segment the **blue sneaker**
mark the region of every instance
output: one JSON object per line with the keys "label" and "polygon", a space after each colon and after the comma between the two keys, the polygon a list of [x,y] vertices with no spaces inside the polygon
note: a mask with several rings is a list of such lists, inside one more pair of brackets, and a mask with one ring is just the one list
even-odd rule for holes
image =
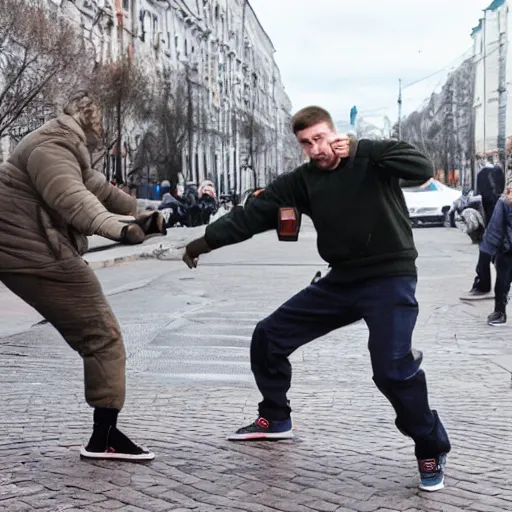
{"label": "blue sneaker", "polygon": [[424,491],[433,492],[444,488],[444,477],[446,461],[446,454],[440,454],[437,458],[423,459],[418,459],[418,464],[420,475],[420,481],[419,488]]}
{"label": "blue sneaker", "polygon": [[227,436],[227,440],[234,441],[257,440],[273,440],[290,439],[294,437],[291,419],[279,421],[274,420],[270,421],[260,416],[255,422],[245,427],[241,428],[234,433]]}

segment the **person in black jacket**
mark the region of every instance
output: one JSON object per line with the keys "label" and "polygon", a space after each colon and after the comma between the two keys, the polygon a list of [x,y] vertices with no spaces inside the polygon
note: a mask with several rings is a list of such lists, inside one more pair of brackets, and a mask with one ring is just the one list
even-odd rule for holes
{"label": "person in black jacket", "polygon": [[[496,204],[504,190],[505,184],[505,175],[501,166],[488,162],[479,172],[477,176],[477,192],[482,198],[482,205],[484,212],[484,218],[486,229],[490,223]],[[468,294],[461,297],[462,300],[472,300],[491,297],[491,289],[492,285],[491,274],[492,255],[480,250],[476,268],[476,275],[474,279],[472,287]]]}
{"label": "person in black jacket", "polygon": [[436,412],[429,408],[425,375],[420,368],[422,353],[411,349],[412,335],[418,313],[418,304],[415,297],[417,274],[415,262],[417,255],[408,214],[399,179],[410,180],[420,185],[433,176],[433,165],[424,155],[405,142],[389,140],[377,141],[351,139],[336,134],[330,114],[320,107],[306,107],[292,118],[293,131],[310,160],[293,171],[279,176],[244,208],[238,206],[206,228],[205,236],[187,244],[183,258],[190,268],[196,267],[200,255],[221,247],[241,242],[259,233],[277,228],[280,207],[294,207],[312,219],[317,232],[319,254],[332,267],[328,275],[301,291],[255,327],[250,350],[251,367],[263,399],[259,406],[259,417],[255,422],[229,436],[228,440],[267,439],[285,439],[293,436],[287,392],[291,382],[291,367],[288,356],[301,346],[338,328],[364,318],[370,330],[369,347],[375,383],[395,408],[397,429],[414,440],[420,475],[420,489],[431,491],[443,488],[446,455],[451,449],[447,434]]}
{"label": "person in black jacket", "polygon": [[477,192],[482,198],[482,204],[485,214],[485,223],[487,228],[490,221],[496,204],[504,190],[505,184],[505,176],[503,170],[499,164],[494,165],[490,162],[477,174]]}

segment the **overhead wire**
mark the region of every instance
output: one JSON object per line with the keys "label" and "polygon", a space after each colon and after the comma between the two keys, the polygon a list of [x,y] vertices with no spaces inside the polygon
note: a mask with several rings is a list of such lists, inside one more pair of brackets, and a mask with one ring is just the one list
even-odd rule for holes
{"label": "overhead wire", "polygon": [[[449,64],[438,70],[414,81],[402,86],[402,90],[403,90],[418,84],[452,68],[454,63],[467,54],[469,58],[468,52],[472,52],[472,47],[470,47],[449,62]],[[365,110],[359,113],[362,115],[368,114],[385,110],[390,110],[390,105],[389,105],[378,108],[373,108],[369,110]],[[444,80],[440,80],[435,87],[436,89]],[[488,52],[487,56],[491,54],[496,50],[491,51],[493,52]]]}

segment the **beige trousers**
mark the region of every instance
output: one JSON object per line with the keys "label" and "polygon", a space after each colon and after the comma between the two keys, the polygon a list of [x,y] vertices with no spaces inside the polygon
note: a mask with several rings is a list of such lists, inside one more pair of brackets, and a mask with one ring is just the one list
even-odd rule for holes
{"label": "beige trousers", "polygon": [[96,407],[122,409],[125,398],[125,368],[126,356],[120,327],[111,309],[95,274],[81,258],[71,258],[58,261],[42,270],[30,274],[12,273],[0,273],[0,280],[14,293],[35,309],[56,328],[72,349],[79,353],[84,363],[85,397],[89,405]]}

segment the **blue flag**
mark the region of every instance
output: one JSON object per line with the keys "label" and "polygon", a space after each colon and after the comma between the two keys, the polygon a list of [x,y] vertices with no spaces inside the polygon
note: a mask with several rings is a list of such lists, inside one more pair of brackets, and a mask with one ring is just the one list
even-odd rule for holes
{"label": "blue flag", "polygon": [[351,108],[350,115],[350,124],[355,127],[355,123],[358,111],[356,106],[354,106]]}

